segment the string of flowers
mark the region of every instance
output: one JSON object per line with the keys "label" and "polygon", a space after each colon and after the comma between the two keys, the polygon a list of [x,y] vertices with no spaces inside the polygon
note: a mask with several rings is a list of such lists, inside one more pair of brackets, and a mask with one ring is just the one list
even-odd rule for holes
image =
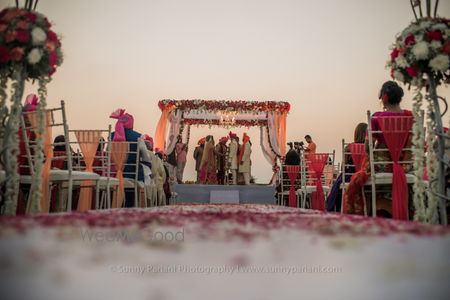
{"label": "string of flowers", "polygon": [[[427,160],[426,159],[427,167],[427,172],[429,180],[429,186],[427,190],[427,197],[426,218],[427,222],[433,224],[439,224],[438,209],[438,200],[435,191],[437,191],[438,180],[437,179],[438,161],[434,147],[436,142],[436,137],[433,133],[435,126],[435,122],[433,118],[429,117],[426,122],[427,138],[426,142],[428,147]],[[427,107],[427,115],[433,115],[433,107],[431,103]]]}
{"label": "string of flowers", "polygon": [[262,126],[266,126],[267,124],[267,120],[235,120],[234,123],[229,123],[223,124],[220,120],[216,119],[185,119],[182,121],[184,125],[193,125],[198,126],[202,125],[215,126],[223,126],[227,128],[232,127],[245,127]]}
{"label": "string of flowers", "polygon": [[254,101],[232,100],[177,100],[166,99],[159,101],[158,105],[161,110],[172,109],[180,109],[187,112],[191,110],[197,110],[201,112],[233,111],[258,113],[263,112],[271,112],[288,113],[290,110],[290,105],[288,102],[278,101]]}
{"label": "string of flowers", "polygon": [[[414,122],[413,127],[412,149],[414,164],[414,175],[416,179],[414,183],[414,190],[413,201],[415,210],[414,217],[415,220],[421,222],[426,222],[427,218],[425,208],[425,191],[426,187],[423,180],[425,155],[424,150],[424,135],[422,122]],[[419,88],[416,93],[413,99],[413,115],[415,120],[423,120],[424,116],[422,111],[421,111],[423,96]]]}

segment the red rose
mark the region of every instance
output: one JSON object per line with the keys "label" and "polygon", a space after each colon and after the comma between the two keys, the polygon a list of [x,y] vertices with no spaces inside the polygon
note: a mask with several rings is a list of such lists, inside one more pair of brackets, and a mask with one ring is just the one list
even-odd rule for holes
{"label": "red rose", "polygon": [[29,20],[32,24],[33,23],[36,21],[37,17],[34,13],[28,12],[25,14],[25,18]]}
{"label": "red rose", "polygon": [[17,32],[16,40],[22,43],[28,43],[30,39],[30,35],[28,31],[20,30]]}
{"label": "red rose", "polygon": [[395,58],[397,58],[399,54],[399,50],[396,48],[394,48],[391,53],[390,56],[391,56],[391,60],[395,60]]}
{"label": "red rose", "polygon": [[415,42],[415,36],[412,34],[410,34],[410,35],[406,37],[404,42],[406,46],[407,46]]}
{"label": "red rose", "polygon": [[417,75],[417,71],[415,67],[407,67],[406,69],[406,73],[407,72],[409,76],[414,77],[418,76]]}
{"label": "red rose", "polygon": [[52,41],[47,41],[46,44],[47,51],[48,50],[51,52],[55,51],[56,47],[55,43],[51,42]]}
{"label": "red rose", "polygon": [[450,40],[447,40],[443,46],[442,51],[447,54],[450,54]]}
{"label": "red rose", "polygon": [[60,45],[60,43],[56,34],[56,33],[50,30],[47,33],[47,40],[54,43],[58,45]]}
{"label": "red rose", "polygon": [[16,47],[12,49],[10,53],[10,57],[12,61],[20,61],[23,57],[24,53],[24,49],[20,47]]}
{"label": "red rose", "polygon": [[432,41],[434,40],[439,41],[442,39],[442,33],[439,31],[434,31],[430,32],[427,32],[426,35],[429,40]]}
{"label": "red rose", "polygon": [[49,56],[49,64],[52,66],[56,65],[58,61],[58,57],[56,53],[57,52],[51,52]]}
{"label": "red rose", "polygon": [[1,63],[5,63],[9,61],[11,57],[10,54],[9,49],[7,47],[0,45],[0,61]]}

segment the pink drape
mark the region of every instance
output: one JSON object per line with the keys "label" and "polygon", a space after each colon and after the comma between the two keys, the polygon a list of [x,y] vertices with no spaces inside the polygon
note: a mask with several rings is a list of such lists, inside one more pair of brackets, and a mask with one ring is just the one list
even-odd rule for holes
{"label": "pink drape", "polygon": [[325,203],[324,198],[325,200],[321,177],[329,155],[326,153],[309,153],[308,158],[307,165],[308,163],[308,169],[312,171],[311,174],[316,181],[316,192],[312,193],[312,209],[321,210],[325,210]]}
{"label": "pink drape", "polygon": [[296,185],[296,180],[299,175],[300,170],[300,166],[296,165],[287,165],[286,168],[287,173],[289,177],[290,182],[289,199],[289,207],[297,207],[297,202],[296,189],[295,191]]}
{"label": "pink drape", "polygon": [[[85,172],[93,172],[93,164],[95,156],[99,143],[101,137],[102,131],[96,130],[77,130],[74,132],[76,137],[82,153],[86,168]],[[82,182],[81,187],[77,210],[81,212],[87,211],[91,208],[92,194],[92,189],[87,187],[92,186],[92,181],[87,180]]]}
{"label": "pink drape", "polygon": [[123,170],[124,164],[127,159],[128,151],[128,142],[114,142],[114,140],[111,144],[111,159],[115,166],[116,172],[116,177],[119,181],[119,185],[118,190],[115,196],[112,204],[112,208],[118,208],[122,206],[124,195],[124,185]]}
{"label": "pink drape", "polygon": [[408,220],[408,192],[406,176],[404,169],[398,162],[401,156],[403,147],[404,148],[409,137],[413,122],[413,118],[409,116],[392,116],[388,117],[379,117],[378,121],[385,140],[390,153],[391,158],[393,162],[392,198],[392,215],[394,219]]}
{"label": "pink drape", "polygon": [[279,128],[278,135],[279,135],[277,140],[279,141],[279,146],[280,152],[282,156],[285,156],[286,152],[286,141],[287,117],[287,113],[282,113],[279,119]]}
{"label": "pink drape", "polygon": [[[42,213],[48,213],[50,208],[49,203],[49,191],[50,173],[52,160],[53,156],[53,152],[51,144],[52,142],[52,115],[50,111],[45,111],[44,129],[44,133],[42,137],[43,143],[43,150],[45,161],[40,176],[42,176],[42,195],[40,204]],[[39,125],[38,118],[38,112],[34,111],[26,114],[36,136],[36,138],[39,138],[38,129]],[[31,203],[29,200],[27,210],[28,212],[30,208]],[[39,174],[34,174],[37,175],[39,176]]]}
{"label": "pink drape", "polygon": [[349,150],[351,153],[352,160],[355,167],[355,173],[359,171],[363,166],[363,162],[366,156],[365,145],[364,143],[352,143],[348,145]]}
{"label": "pink drape", "polygon": [[157,148],[164,150],[165,148],[165,141],[167,129],[168,122],[170,113],[173,111],[174,107],[166,107],[162,112],[161,116],[156,128],[155,135],[155,143],[154,147]]}

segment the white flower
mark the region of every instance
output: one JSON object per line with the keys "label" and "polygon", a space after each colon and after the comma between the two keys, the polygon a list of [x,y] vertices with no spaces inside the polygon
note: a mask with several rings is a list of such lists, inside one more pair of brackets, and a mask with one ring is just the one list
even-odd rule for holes
{"label": "white flower", "polygon": [[428,43],[423,41],[415,44],[412,49],[412,52],[414,55],[418,60],[427,58],[429,53]]}
{"label": "white flower", "polygon": [[37,63],[41,60],[42,56],[41,50],[37,48],[33,48],[29,53],[27,56],[28,63],[32,65]]}
{"label": "white flower", "polygon": [[435,30],[443,30],[447,29],[447,25],[442,23],[439,23],[432,25],[432,29]]}
{"label": "white flower", "polygon": [[444,33],[444,37],[446,38],[450,37],[450,29],[446,29]]}
{"label": "white flower", "polygon": [[426,29],[430,27],[431,26],[431,22],[429,21],[424,21],[420,23],[420,27]]}
{"label": "white flower", "polygon": [[394,79],[395,79],[401,82],[404,82],[405,79],[403,73],[397,70],[396,69],[393,73],[393,75]]}
{"label": "white flower", "polygon": [[431,60],[430,59],[429,66],[435,71],[439,71],[443,72],[447,71],[450,65],[450,60],[448,55],[445,55],[441,54],[439,55],[438,55]]}
{"label": "white flower", "polygon": [[35,27],[31,32],[32,42],[33,45],[41,45],[46,41],[47,37],[46,33],[43,29],[39,27]]}
{"label": "white flower", "polygon": [[406,59],[403,55],[399,55],[395,60],[395,62],[399,67],[403,67],[404,68],[409,66],[409,65]]}
{"label": "white flower", "polygon": [[439,41],[432,41],[430,44],[431,48],[436,49],[440,48],[442,45],[443,44]]}

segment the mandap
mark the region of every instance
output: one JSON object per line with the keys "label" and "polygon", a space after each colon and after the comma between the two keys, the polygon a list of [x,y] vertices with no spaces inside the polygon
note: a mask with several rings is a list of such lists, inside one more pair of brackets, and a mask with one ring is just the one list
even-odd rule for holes
{"label": "mandap", "polygon": [[257,101],[207,100],[161,100],[158,104],[162,112],[160,119],[157,125],[155,136],[155,148],[164,149],[165,153],[171,153],[175,147],[176,141],[176,136],[180,135],[184,136],[188,144],[189,141],[191,125],[199,126],[203,125],[210,126],[218,126],[226,128],[237,127],[251,127],[256,126],[260,127],[260,144],[264,155],[268,162],[273,166],[277,165],[277,160],[283,157],[286,151],[286,127],[287,115],[290,110],[290,103],[281,101]]}

